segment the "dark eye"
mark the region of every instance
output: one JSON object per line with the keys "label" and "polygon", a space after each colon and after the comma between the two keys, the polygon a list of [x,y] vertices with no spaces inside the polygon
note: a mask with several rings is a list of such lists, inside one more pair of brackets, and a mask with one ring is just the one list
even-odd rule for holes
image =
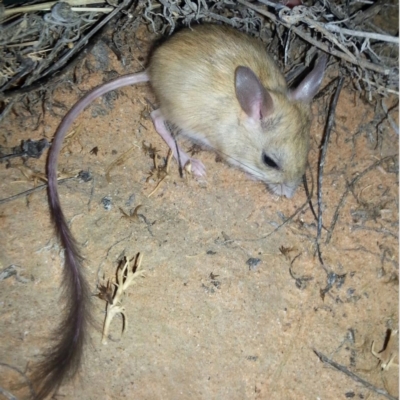
{"label": "dark eye", "polygon": [[275,169],[279,169],[279,167],[277,163],[271,158],[264,153],[263,152],[262,159],[265,165],[267,165],[267,166]]}

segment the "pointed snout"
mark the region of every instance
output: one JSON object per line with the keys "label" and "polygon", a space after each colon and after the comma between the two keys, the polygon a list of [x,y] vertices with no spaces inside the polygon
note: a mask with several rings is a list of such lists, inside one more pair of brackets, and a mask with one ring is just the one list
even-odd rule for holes
{"label": "pointed snout", "polygon": [[299,184],[300,183],[290,184],[282,183],[280,184],[268,184],[268,188],[275,194],[280,196],[284,196],[289,199],[293,197]]}

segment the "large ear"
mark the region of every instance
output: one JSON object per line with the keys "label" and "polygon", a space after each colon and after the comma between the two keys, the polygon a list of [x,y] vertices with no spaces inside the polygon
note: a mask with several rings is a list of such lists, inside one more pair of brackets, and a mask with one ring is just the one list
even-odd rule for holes
{"label": "large ear", "polygon": [[320,56],[315,65],[313,69],[303,80],[296,89],[289,91],[289,98],[292,100],[302,101],[308,103],[310,103],[315,95],[317,94],[318,90],[323,78],[327,62],[328,56],[324,54],[325,55]]}
{"label": "large ear", "polygon": [[264,87],[256,75],[250,68],[242,66],[236,67],[235,76],[235,84],[236,96],[243,110],[250,117],[256,121],[266,117],[272,113],[274,107],[272,98],[268,91]]}

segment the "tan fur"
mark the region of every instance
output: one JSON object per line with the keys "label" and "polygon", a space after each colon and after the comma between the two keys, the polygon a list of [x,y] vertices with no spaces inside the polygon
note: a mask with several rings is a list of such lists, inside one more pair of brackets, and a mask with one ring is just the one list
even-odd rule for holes
{"label": "tan fur", "polygon": [[[288,90],[284,77],[273,60],[267,53],[262,43],[231,28],[212,25],[196,26],[192,31],[187,29],[176,34],[153,53],[149,66],[150,81],[161,107],[161,112],[167,120],[181,129],[183,134],[191,139],[211,147],[225,157],[230,163],[238,166],[268,184],[273,191],[282,194],[281,186],[294,190],[304,175],[309,145],[310,110],[309,105],[290,101],[287,96]],[[241,108],[235,94],[235,71],[238,66],[250,67],[271,95],[274,102],[274,113],[260,124],[249,120]],[[281,170],[269,168],[262,161],[263,149],[269,154],[273,154],[282,166]]]}

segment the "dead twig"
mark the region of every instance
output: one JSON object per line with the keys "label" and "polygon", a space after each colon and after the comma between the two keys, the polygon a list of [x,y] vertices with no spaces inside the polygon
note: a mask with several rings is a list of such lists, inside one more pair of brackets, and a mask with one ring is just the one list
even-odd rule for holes
{"label": "dead twig", "polygon": [[138,221],[139,217],[138,210],[143,206],[141,205],[137,205],[134,210],[131,210],[129,214],[124,211],[120,206],[119,209],[123,216],[122,217],[130,220],[131,222]]}
{"label": "dead twig", "polygon": [[239,239],[241,238],[236,239],[232,239],[232,242],[255,242],[261,240],[263,240],[271,236],[279,230],[284,226],[293,220],[300,212],[304,210],[304,208],[308,205],[311,200],[311,198],[312,192],[309,197],[307,197],[306,201],[289,217],[282,223],[270,232],[258,238],[254,239]]}
{"label": "dead twig", "polygon": [[339,33],[347,35],[361,37],[375,40],[398,44],[399,44],[399,38],[397,37],[370,32],[368,32],[356,31],[340,27],[336,25],[330,24],[326,24],[324,28],[330,31]]}
{"label": "dead twig", "polygon": [[173,154],[171,150],[169,150],[166,162],[164,166],[162,167],[158,166],[157,155],[154,155],[153,159],[154,161],[154,168],[151,174],[147,180],[152,177],[156,176],[159,180],[156,186],[153,190],[147,197],[150,198],[158,189],[163,181],[166,180],[169,176],[169,170],[170,164]]}
{"label": "dead twig", "polygon": [[135,145],[128,150],[115,160],[107,167],[105,176],[108,183],[111,183],[111,179],[110,174],[111,170],[117,166],[119,166],[123,164],[129,158],[131,153],[135,147],[139,147],[136,145]]}
{"label": "dead twig", "polygon": [[[0,205],[3,204],[13,201],[21,197],[24,197],[29,195],[35,192],[37,192],[47,188],[47,183],[42,185],[41,185],[23,192],[17,194],[9,197],[8,198],[0,199]],[[68,181],[73,180],[79,179],[79,175],[75,177],[71,177],[58,180],[58,185],[62,184]]]}
{"label": "dead twig", "polygon": [[[5,9],[3,16],[4,18],[14,14],[50,10],[57,2],[53,0],[52,2],[48,2],[26,6],[19,7],[15,7],[10,9]],[[92,4],[97,4],[106,3],[106,0],[63,0],[71,6],[71,11],[86,12],[88,9],[85,7],[74,7],[77,6]],[[90,11],[101,12],[110,12],[115,8],[106,7],[108,8],[99,8],[91,8]]]}
{"label": "dead twig", "polygon": [[125,0],[116,8],[99,23],[95,25],[93,29],[89,31],[87,35],[83,36],[74,46],[73,48],[55,62],[51,67],[46,70],[41,74],[40,78],[44,77],[55,72],[70,60],[90,39],[94,35],[123,9],[127,7],[131,2],[133,0]]}
{"label": "dead twig", "polygon": [[355,381],[361,384],[368,389],[391,400],[398,400],[398,398],[391,395],[388,392],[373,385],[364,379],[355,374],[343,365],[337,363],[318,351],[313,349],[314,352],[322,362],[330,365],[341,372],[342,372]]}
{"label": "dead twig", "polygon": [[[10,364],[0,362],[0,366],[1,366],[12,369],[22,376],[26,382],[26,384],[28,387],[31,394],[31,396],[35,397],[36,395],[36,394],[31,381],[30,380],[26,375],[27,374],[16,367],[9,365]],[[11,399],[14,397],[8,397]],[[4,391],[3,394],[5,394]]]}
{"label": "dead twig", "polygon": [[8,391],[4,389],[1,386],[0,388],[0,394],[2,395],[9,400],[18,400],[17,397],[16,397]]}
{"label": "dead twig", "polygon": [[392,72],[391,68],[380,66],[365,60],[358,57],[356,59],[352,54],[351,56],[341,51],[335,49],[313,38],[307,33],[303,31],[299,28],[290,24],[290,23],[280,20],[273,14],[244,0],[238,0],[238,2],[268,18],[273,22],[278,25],[280,24],[284,26],[312,45],[327,53],[359,66],[366,69],[369,69],[384,75],[388,75]]}
{"label": "dead twig", "polygon": [[326,267],[322,258],[320,246],[320,242],[322,227],[322,190],[323,172],[327,150],[328,144],[329,144],[330,136],[335,120],[335,114],[336,108],[341,90],[344,82],[344,78],[345,77],[341,76],[338,83],[330,108],[328,116],[327,123],[324,135],[323,142],[319,164],[318,169],[317,192],[318,218],[317,228],[316,245],[319,260],[321,264],[327,273]]}
{"label": "dead twig", "polygon": [[398,235],[392,232],[385,228],[376,228],[368,227],[364,225],[354,225],[353,224],[352,229],[356,230],[361,229],[359,230],[364,230],[372,232],[380,233],[381,234],[390,236],[396,239],[398,239]]}
{"label": "dead twig", "polygon": [[346,185],[346,189],[342,195],[337,206],[332,219],[325,242],[326,245],[330,243],[336,224],[338,220],[340,211],[344,204],[346,198],[352,189],[355,185],[362,177],[382,164],[390,159],[391,159],[395,156],[387,156],[369,166],[355,177],[353,180]]}
{"label": "dead twig", "polygon": [[398,351],[396,350],[395,345],[396,339],[392,339],[398,335],[398,330],[388,330],[386,336],[385,340],[384,347],[381,351],[375,351],[375,341],[372,341],[371,348],[371,352],[374,357],[378,359],[378,363],[382,371],[388,371],[392,367],[399,367],[399,364],[396,364],[394,361],[397,356]]}

